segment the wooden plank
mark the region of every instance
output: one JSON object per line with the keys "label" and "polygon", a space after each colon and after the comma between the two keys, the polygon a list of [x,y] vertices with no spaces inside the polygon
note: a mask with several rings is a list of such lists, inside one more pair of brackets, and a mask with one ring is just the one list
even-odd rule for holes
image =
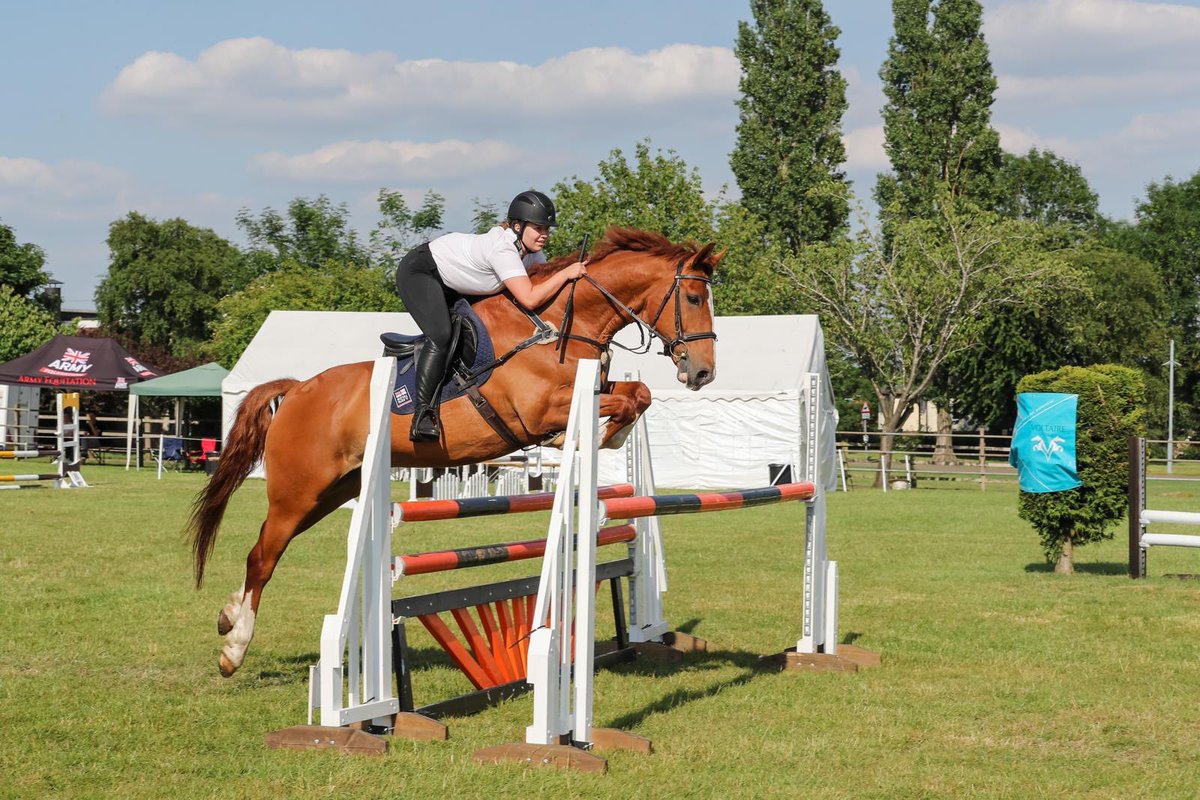
{"label": "wooden plank", "polygon": [[615,728],[600,728],[592,727],[591,732],[593,750],[602,752],[609,751],[621,751],[634,752],[647,755],[653,752],[652,740]]}
{"label": "wooden plank", "polygon": [[431,718],[415,712],[399,712],[395,717],[392,735],[398,737],[416,741],[443,741],[449,739],[449,731],[448,726]]}
{"label": "wooden plank", "polygon": [[274,749],[312,749],[335,750],[349,754],[378,756],[387,754],[388,742],[380,737],[353,728],[324,726],[295,726],[286,729],[270,732],[265,735],[265,742],[268,747]]}

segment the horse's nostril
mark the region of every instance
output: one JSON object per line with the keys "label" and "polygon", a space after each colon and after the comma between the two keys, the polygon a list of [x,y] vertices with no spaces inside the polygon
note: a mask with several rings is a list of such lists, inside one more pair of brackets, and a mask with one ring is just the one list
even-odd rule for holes
{"label": "horse's nostril", "polygon": [[709,381],[710,372],[707,370],[701,370],[696,373],[696,379],[697,383],[703,384]]}

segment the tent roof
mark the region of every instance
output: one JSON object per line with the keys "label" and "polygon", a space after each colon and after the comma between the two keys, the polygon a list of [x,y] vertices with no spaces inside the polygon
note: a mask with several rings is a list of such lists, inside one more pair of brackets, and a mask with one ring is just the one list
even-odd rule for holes
{"label": "tent roof", "polygon": [[[818,318],[814,315],[716,317],[713,327],[717,335],[715,379],[696,396],[768,394],[794,390],[801,386],[804,372],[824,372],[824,341]],[[690,392],[678,381],[674,364],[662,354],[662,343],[656,340],[646,354],[634,354],[618,347],[614,348],[609,375],[619,381],[628,373],[640,373],[640,378],[656,395],[675,390]],[[638,331],[630,326],[618,335],[617,342],[628,347],[636,347],[639,341]]]}
{"label": "tent roof", "polygon": [[379,335],[386,332],[420,333],[420,329],[407,313],[379,312],[280,311],[272,311],[222,384],[224,394],[239,394],[272,379],[288,377],[305,380],[335,365],[372,360],[383,354]]}
{"label": "tent roof", "polygon": [[[273,378],[289,377],[304,380],[335,365],[375,359],[382,353],[378,334],[390,331],[419,334],[419,328],[408,313],[293,311],[272,311],[223,384],[224,394],[239,394]],[[816,315],[717,317],[714,325],[718,335],[716,379],[702,392],[776,393],[795,389],[801,385],[803,372],[824,370],[824,342]],[[677,380],[672,362],[661,355],[662,344],[656,341],[648,354],[635,355],[615,347],[610,375],[620,380],[626,372],[640,372],[642,380],[653,390],[685,389]],[[630,326],[617,337],[625,346],[637,346],[638,331]]]}
{"label": "tent roof", "polygon": [[130,389],[133,394],[141,396],[220,396],[223,379],[229,374],[229,370],[216,363],[210,363],[136,384]]}
{"label": "tent roof", "polygon": [[96,391],[112,390],[125,391],[133,384],[159,376],[161,370],[141,364],[113,339],[58,335],[31,353],[0,365],[0,383]]}

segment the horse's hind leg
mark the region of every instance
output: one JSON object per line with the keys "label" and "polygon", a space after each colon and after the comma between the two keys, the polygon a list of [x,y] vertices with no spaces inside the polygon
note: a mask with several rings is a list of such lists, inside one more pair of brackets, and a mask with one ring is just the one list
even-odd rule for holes
{"label": "horse's hind leg", "polygon": [[319,494],[291,486],[285,496],[271,499],[267,517],[261,527],[258,540],[247,556],[245,582],[232,596],[218,616],[218,632],[227,637],[219,658],[220,672],[226,677],[233,675],[241,665],[254,634],[255,624],[263,590],[290,541],[358,493],[358,470],[338,480]]}

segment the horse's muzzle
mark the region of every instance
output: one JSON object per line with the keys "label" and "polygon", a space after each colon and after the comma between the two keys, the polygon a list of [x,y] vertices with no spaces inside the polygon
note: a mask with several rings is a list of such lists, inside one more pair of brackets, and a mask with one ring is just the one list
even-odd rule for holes
{"label": "horse's muzzle", "polygon": [[688,357],[682,356],[676,362],[678,380],[686,385],[688,389],[695,391],[712,382],[715,377],[715,367],[694,364]]}

